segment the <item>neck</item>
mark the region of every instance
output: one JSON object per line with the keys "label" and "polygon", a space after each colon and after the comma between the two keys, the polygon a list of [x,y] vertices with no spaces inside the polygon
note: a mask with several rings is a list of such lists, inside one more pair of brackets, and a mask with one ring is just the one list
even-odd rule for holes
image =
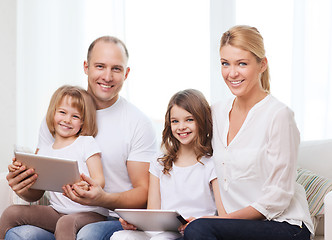
{"label": "neck", "polygon": [[181,146],[177,154],[177,159],[175,163],[176,166],[184,167],[193,165],[197,163],[197,156],[192,146],[186,145],[181,145]]}
{"label": "neck", "polygon": [[236,97],[234,103],[234,107],[241,111],[246,112],[247,112],[256,104],[265,98],[268,94],[264,91],[260,91],[260,92],[256,94],[249,97],[243,96]]}
{"label": "neck", "polygon": [[78,138],[78,136],[74,136],[65,138],[60,136],[57,133],[55,136],[55,140],[52,146],[54,150],[55,149],[60,149],[70,145],[71,144]]}

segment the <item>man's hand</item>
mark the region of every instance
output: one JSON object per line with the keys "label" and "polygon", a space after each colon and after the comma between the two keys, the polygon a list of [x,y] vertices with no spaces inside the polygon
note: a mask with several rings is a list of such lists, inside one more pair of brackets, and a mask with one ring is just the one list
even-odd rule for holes
{"label": "man's hand", "polygon": [[137,230],[137,227],[129,223],[123,219],[121,218],[119,218],[119,220],[121,224],[123,229],[126,230]]}
{"label": "man's hand", "polygon": [[100,201],[102,197],[103,197],[105,193],[104,191],[94,180],[83,174],[81,174],[82,181],[84,181],[89,185],[89,189],[82,189],[82,187],[78,184],[73,184],[72,186],[68,185],[64,186],[63,189],[64,193],[63,194],[73,201],[79,203],[83,205],[98,206],[100,206]]}

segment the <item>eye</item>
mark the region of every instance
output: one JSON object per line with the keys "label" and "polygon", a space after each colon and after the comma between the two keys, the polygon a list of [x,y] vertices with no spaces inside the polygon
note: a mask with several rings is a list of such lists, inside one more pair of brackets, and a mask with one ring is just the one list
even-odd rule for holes
{"label": "eye", "polygon": [[247,66],[247,63],[244,62],[240,62],[239,65],[242,66]]}
{"label": "eye", "polygon": [[178,120],[171,120],[171,123],[178,123]]}
{"label": "eye", "polygon": [[117,72],[121,72],[122,70],[123,69],[119,67],[115,67],[114,66],[113,71]]}
{"label": "eye", "polygon": [[194,118],[190,118],[186,120],[189,122],[193,122],[194,120]]}
{"label": "eye", "polygon": [[227,62],[221,62],[221,65],[227,67],[225,66],[229,66],[229,63]]}
{"label": "eye", "polygon": [[66,112],[62,110],[58,110],[59,113],[62,114],[66,114]]}
{"label": "eye", "polygon": [[73,118],[76,119],[80,119],[80,116],[78,115],[73,115]]}
{"label": "eye", "polygon": [[97,67],[95,68],[99,69],[103,69],[105,67],[103,65],[99,64],[95,66]]}

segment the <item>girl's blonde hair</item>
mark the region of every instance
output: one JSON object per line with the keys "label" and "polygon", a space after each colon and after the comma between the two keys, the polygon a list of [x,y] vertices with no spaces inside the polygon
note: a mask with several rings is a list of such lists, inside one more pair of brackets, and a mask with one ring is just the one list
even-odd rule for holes
{"label": "girl's blonde hair", "polygon": [[[259,64],[265,57],[265,50],[264,45],[263,38],[259,32],[256,28],[244,25],[239,25],[231,28],[223,34],[220,43],[220,51],[223,46],[230,45],[234,47],[239,48],[243,50],[251,52],[256,58]],[[266,69],[261,75],[261,80],[260,78],[262,88],[268,93],[270,92],[270,82],[269,69],[268,64]]]}
{"label": "girl's blonde hair", "polygon": [[47,111],[46,118],[47,125],[53,137],[55,136],[54,120],[54,116],[57,108],[58,108],[62,101],[66,97],[70,97],[72,101],[71,100],[72,107],[77,108],[81,116],[82,124],[80,131],[77,134],[78,137],[79,135],[86,136],[96,136],[98,132],[96,117],[96,105],[94,101],[90,95],[85,90],[80,87],[74,86],[64,85],[56,90],[52,96],[49,106]]}
{"label": "girl's blonde hair", "polygon": [[199,163],[202,156],[212,156],[213,152],[211,140],[212,138],[212,122],[211,109],[207,101],[204,96],[200,91],[193,89],[187,89],[176,93],[173,95],[169,102],[165,116],[165,121],[163,133],[162,138],[162,147],[165,151],[165,155],[157,160],[164,166],[163,173],[168,175],[172,168],[172,164],[177,158],[177,153],[180,146],[180,142],[173,136],[171,128],[171,119],[170,113],[173,106],[176,105],[192,114],[198,130],[198,134],[196,136],[193,141],[193,147],[195,152],[197,156],[197,160]]}

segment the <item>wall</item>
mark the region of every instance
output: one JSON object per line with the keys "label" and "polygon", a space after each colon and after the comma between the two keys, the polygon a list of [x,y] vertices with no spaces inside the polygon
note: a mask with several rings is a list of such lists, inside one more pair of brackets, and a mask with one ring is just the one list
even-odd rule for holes
{"label": "wall", "polygon": [[16,141],[16,1],[10,0],[0,0],[0,30],[1,34],[0,43],[0,51],[1,55],[0,62],[0,69],[1,75],[0,82],[1,86],[0,103],[0,131],[1,135],[0,142],[0,172],[6,171],[8,163],[11,161],[13,150],[13,146]]}

